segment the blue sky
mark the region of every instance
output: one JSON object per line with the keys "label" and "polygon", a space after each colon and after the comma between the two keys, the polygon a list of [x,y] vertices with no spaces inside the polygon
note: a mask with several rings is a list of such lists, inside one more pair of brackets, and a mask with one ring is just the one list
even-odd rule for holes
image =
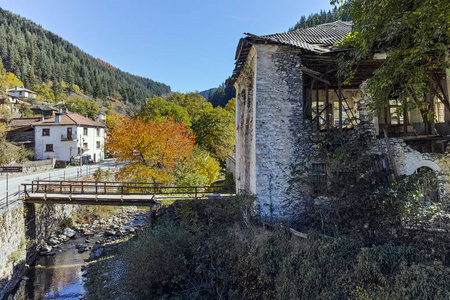
{"label": "blue sky", "polygon": [[301,16],[333,8],[327,0],[248,0],[231,0],[225,1],[201,0],[182,1],[178,0],[41,0],[0,0],[0,7],[31,20],[67,40],[94,57],[99,58],[124,71],[171,85],[172,90],[181,92],[200,91],[216,87],[231,75],[234,65],[234,56],[239,39],[247,32],[260,35],[286,31],[298,21]]}

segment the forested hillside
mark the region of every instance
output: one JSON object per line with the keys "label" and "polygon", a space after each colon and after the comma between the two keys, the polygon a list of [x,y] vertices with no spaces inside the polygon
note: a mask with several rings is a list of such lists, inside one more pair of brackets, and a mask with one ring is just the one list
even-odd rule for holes
{"label": "forested hillside", "polygon": [[[171,87],[161,83],[124,72],[106,63],[87,54],[78,48],[54,34],[44,29],[33,22],[0,8],[0,57],[6,70],[13,73],[24,83],[25,87],[32,89],[35,85],[44,82],[68,83],[67,87],[71,88],[75,85],[82,89],[84,94],[98,98],[103,98],[110,96],[139,105],[145,103],[145,99],[169,93]],[[59,88],[54,85],[53,90]]]}
{"label": "forested hillside", "polygon": [[215,107],[225,107],[227,104],[229,100],[236,97],[236,91],[234,87],[227,87],[223,82],[218,88],[214,88],[200,92],[198,93],[201,95],[209,102]]}
{"label": "forested hillside", "polygon": [[300,19],[293,27],[289,28],[289,32],[297,29],[317,26],[317,25],[341,20],[342,21],[351,21],[352,19],[346,12],[347,10],[345,5],[339,7],[335,6],[333,10],[326,11],[322,10],[318,13],[311,14],[307,17],[302,15]]}

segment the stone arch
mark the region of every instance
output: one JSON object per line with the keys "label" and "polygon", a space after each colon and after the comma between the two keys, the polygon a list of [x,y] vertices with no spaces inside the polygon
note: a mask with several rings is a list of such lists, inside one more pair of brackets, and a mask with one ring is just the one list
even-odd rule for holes
{"label": "stone arch", "polygon": [[420,161],[416,161],[407,167],[404,175],[408,175],[407,176],[411,175],[416,171],[421,168],[426,167],[431,169],[437,173],[438,174],[443,171],[442,170],[437,163],[436,165],[436,163],[434,161],[428,160],[418,160]]}
{"label": "stone arch", "polygon": [[405,175],[409,176],[417,172],[423,171],[427,169],[432,170],[438,180],[437,185],[433,188],[436,194],[430,197],[435,199],[431,202],[439,202],[442,196],[446,195],[446,188],[444,183],[444,179],[442,175],[442,169],[438,164],[433,161],[429,160],[419,160],[410,165],[406,171]]}

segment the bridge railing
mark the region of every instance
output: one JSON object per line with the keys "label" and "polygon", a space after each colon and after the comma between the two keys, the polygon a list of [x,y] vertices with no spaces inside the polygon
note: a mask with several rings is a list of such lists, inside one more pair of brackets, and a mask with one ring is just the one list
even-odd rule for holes
{"label": "bridge railing", "polygon": [[133,182],[105,182],[83,181],[60,181],[36,180],[29,184],[22,184],[23,189],[27,193],[62,194],[67,194],[71,195],[76,194],[114,195],[154,195],[163,196],[169,198],[172,196],[189,196],[197,198],[210,194],[225,193],[229,193],[224,186],[196,186],[192,187],[164,186],[157,184]]}

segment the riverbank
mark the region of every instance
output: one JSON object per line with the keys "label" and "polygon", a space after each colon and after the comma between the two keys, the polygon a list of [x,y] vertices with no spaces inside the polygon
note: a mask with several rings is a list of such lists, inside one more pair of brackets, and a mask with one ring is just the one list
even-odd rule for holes
{"label": "riverbank", "polygon": [[[147,227],[135,238],[120,244],[118,248],[90,265],[86,285],[90,300],[116,299],[120,300],[137,299],[387,299],[450,299],[450,260],[448,254],[448,234],[444,232],[421,232],[408,230],[410,240],[381,241],[377,244],[355,236],[337,234],[326,238],[312,231],[306,235],[293,235],[288,226],[277,224],[267,227],[248,217],[252,202],[238,196],[225,201],[177,201],[170,206],[163,208],[155,223]],[[413,237],[426,237],[417,240]]]}
{"label": "riverbank", "polygon": [[[41,299],[45,297],[71,299],[79,299],[84,297],[83,277],[86,273],[87,261],[94,260],[107,251],[107,247],[131,236],[147,223],[148,209],[122,208],[113,212],[108,208],[104,210],[94,207],[76,215],[63,221],[61,225],[73,225],[65,228],[60,227],[59,231],[54,233],[37,249],[38,256],[34,263],[30,264],[27,272],[13,292],[8,295],[6,299]],[[75,220],[85,222],[77,224]],[[87,223],[88,218],[92,221]]]}

